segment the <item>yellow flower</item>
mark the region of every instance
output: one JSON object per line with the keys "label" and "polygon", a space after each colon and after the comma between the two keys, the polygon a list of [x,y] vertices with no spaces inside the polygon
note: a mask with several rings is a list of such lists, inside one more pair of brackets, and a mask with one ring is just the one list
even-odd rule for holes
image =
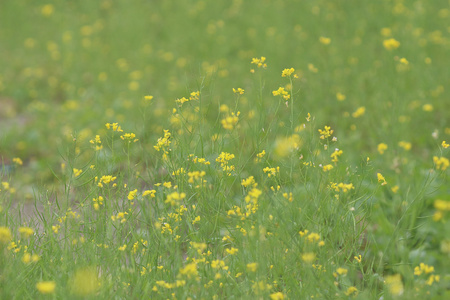
{"label": "yellow flower", "polygon": [[386,276],[385,281],[386,286],[388,287],[389,291],[391,294],[396,296],[398,295],[402,295],[404,290],[403,288],[403,284],[401,275],[400,274],[396,274],[394,275]]}
{"label": "yellow flower", "polygon": [[290,77],[295,71],[295,69],[293,68],[289,68],[291,69],[284,69],[282,72],[282,77]]}
{"label": "yellow flower", "polygon": [[422,108],[424,110],[422,111],[429,112],[433,111],[434,108],[432,104],[424,104]]}
{"label": "yellow flower", "polygon": [[258,267],[258,263],[251,263],[247,264],[247,271],[252,272],[256,272],[256,271]]}
{"label": "yellow flower", "polygon": [[401,58],[400,61],[400,63],[407,65],[409,64],[408,60],[405,58]]}
{"label": "yellow flower", "polygon": [[308,252],[310,253],[305,253],[301,255],[302,260],[306,263],[310,263],[314,261],[316,257],[314,253],[312,252]]}
{"label": "yellow flower", "polygon": [[433,159],[434,164],[436,165],[436,169],[438,170],[442,170],[443,171],[447,169],[450,165],[450,160],[444,157],[440,157],[434,156]]}
{"label": "yellow flower", "polygon": [[396,49],[400,46],[400,42],[394,39],[395,38],[391,38],[383,41],[383,45],[388,51]]}
{"label": "yellow flower", "polygon": [[13,158],[13,162],[18,165],[23,165],[23,162],[20,158],[16,157],[17,158]]}
{"label": "yellow flower", "polygon": [[329,171],[334,168],[333,165],[329,164],[325,165],[324,165],[322,169],[323,169],[324,173],[325,172]]}
{"label": "yellow flower", "polygon": [[443,141],[442,143],[442,147],[446,149],[446,148],[450,147],[450,145],[445,142],[447,141]]}
{"label": "yellow flower", "polygon": [[31,236],[32,234],[33,236],[34,230],[32,228],[28,227],[19,227],[19,233],[25,238],[27,238]]}
{"label": "yellow flower", "polygon": [[99,289],[100,285],[98,274],[95,268],[84,268],[76,271],[74,275],[71,279],[70,285],[70,289],[72,293],[78,296],[83,296],[83,297],[95,294],[98,289]]}
{"label": "yellow flower", "polygon": [[352,286],[350,287],[349,287],[345,293],[346,296],[354,295],[355,297],[358,293],[358,289],[356,287]]}
{"label": "yellow flower", "polygon": [[267,64],[265,63],[266,57],[260,57],[262,58],[257,59],[259,58],[252,58],[251,64],[256,64],[258,68],[263,67],[263,68],[267,68]]}
{"label": "yellow flower", "polygon": [[54,9],[53,5],[49,4],[45,4],[47,5],[42,6],[41,11],[42,15],[43,15],[47,17],[53,14],[54,10]]}
{"label": "yellow flower", "polygon": [[331,43],[331,39],[326,37],[322,37],[322,35],[319,39],[320,43],[321,43],[325,45],[329,45]]}
{"label": "yellow flower", "polygon": [[352,113],[352,117],[354,118],[358,118],[362,116],[363,114],[364,116],[365,111],[365,107],[363,106],[361,107],[359,107],[356,111]]}
{"label": "yellow flower", "polygon": [[38,282],[36,285],[37,290],[42,294],[53,294],[55,290],[56,286],[56,283],[53,281],[40,281],[42,282]]}
{"label": "yellow flower", "polygon": [[236,94],[242,95],[242,93],[243,95],[245,91],[243,90],[245,89],[240,88],[234,89],[236,88],[233,88],[233,92]]}
{"label": "yellow flower", "polygon": [[9,242],[12,238],[11,232],[9,228],[5,227],[0,227],[0,243],[4,243],[5,244],[9,243]]}
{"label": "yellow flower", "polygon": [[340,101],[344,101],[346,98],[347,97],[343,94],[339,92],[336,94],[336,97],[339,102]]}
{"label": "yellow flower", "polygon": [[378,182],[382,182],[381,185],[386,185],[387,183],[384,177],[381,173],[377,173],[377,178]]}
{"label": "yellow flower", "polygon": [[385,151],[386,150],[388,149],[388,145],[384,143],[380,143],[379,145],[378,143],[377,149],[380,154],[383,155]]}
{"label": "yellow flower", "polygon": [[411,149],[412,145],[410,142],[402,141],[401,140],[398,144],[398,146],[403,148],[404,150],[409,151]]}
{"label": "yellow flower", "polygon": [[285,297],[283,293],[281,292],[275,292],[277,293],[270,294],[270,299],[273,300],[281,300],[285,299]]}
{"label": "yellow flower", "polygon": [[74,168],[73,169],[73,173],[74,177],[78,177],[80,174],[81,176],[82,170]]}

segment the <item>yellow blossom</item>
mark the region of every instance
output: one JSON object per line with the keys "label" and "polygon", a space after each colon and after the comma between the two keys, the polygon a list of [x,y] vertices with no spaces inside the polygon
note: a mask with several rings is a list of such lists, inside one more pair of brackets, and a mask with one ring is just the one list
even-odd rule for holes
{"label": "yellow blossom", "polygon": [[244,89],[240,88],[234,89],[236,88],[233,88],[233,92],[236,94],[240,95],[244,94],[245,90],[244,92]]}
{"label": "yellow blossom", "polygon": [[346,98],[347,97],[343,94],[339,92],[337,94],[336,92],[336,97],[338,101],[344,101]]}
{"label": "yellow blossom", "polygon": [[379,145],[378,143],[377,149],[380,154],[383,155],[386,150],[388,149],[388,145],[384,143],[380,143]]}
{"label": "yellow blossom", "polygon": [[96,269],[91,267],[87,267],[89,268],[85,268],[77,270],[73,276],[70,281],[70,289],[73,294],[79,296],[85,297],[96,293],[100,286],[100,282],[98,277],[98,273]]}
{"label": "yellow blossom", "polygon": [[388,51],[396,49],[400,46],[400,42],[394,39],[395,38],[391,38],[383,41],[383,45]]}
{"label": "yellow blossom", "polygon": [[352,113],[352,117],[354,118],[358,118],[364,115],[365,111],[365,107],[364,106],[357,108],[357,110],[356,111]]}
{"label": "yellow blossom", "polygon": [[258,68],[263,67],[263,68],[267,68],[267,64],[265,63],[266,59],[266,57],[262,57],[260,58],[252,58],[251,64],[253,64],[257,65]]}
{"label": "yellow blossom", "polygon": [[290,77],[295,71],[295,69],[293,68],[289,68],[291,69],[284,69],[282,72],[282,77]]}
{"label": "yellow blossom", "polygon": [[18,165],[23,165],[23,162],[20,158],[16,157],[14,159],[13,157],[13,162]]}
{"label": "yellow blossom", "polygon": [[325,45],[329,45],[331,43],[331,39],[326,37],[321,36],[319,39],[320,43],[324,44]]}
{"label": "yellow blossom", "polygon": [[381,182],[381,185],[386,185],[387,183],[384,177],[381,173],[377,173],[377,178],[378,182]]}
{"label": "yellow blossom", "polygon": [[301,255],[302,260],[306,263],[311,263],[315,260],[316,256],[313,252],[308,252],[310,253],[305,253]]}
{"label": "yellow blossom", "polygon": [[403,294],[404,288],[403,290],[403,285],[402,278],[400,274],[394,274],[396,275],[392,275],[386,276],[385,281],[385,283],[388,288],[389,292],[393,295],[398,296]]}
{"label": "yellow blossom", "polygon": [[40,281],[42,282],[38,282],[36,285],[37,290],[42,294],[53,294],[55,290],[56,286],[56,283],[53,281]]}
{"label": "yellow blossom", "polygon": [[270,294],[270,299],[273,300],[281,300],[285,299],[285,295],[281,292],[278,292]]}
{"label": "yellow blossom", "polygon": [[256,272],[256,271],[258,267],[258,263],[248,263],[247,266],[247,271],[252,272]]}
{"label": "yellow blossom", "polygon": [[433,161],[435,165],[437,170],[441,170],[443,171],[447,169],[450,165],[450,160],[445,157],[440,157],[434,156],[433,159]]}
{"label": "yellow blossom", "polygon": [[349,287],[345,293],[346,296],[354,295],[355,297],[358,293],[358,289],[356,287],[352,286],[350,287]]}
{"label": "yellow blossom", "polygon": [[19,233],[20,233],[22,237],[27,238],[29,238],[32,234],[33,236],[34,230],[32,228],[28,227],[19,227]]}
{"label": "yellow blossom", "polygon": [[1,226],[0,227],[0,243],[7,244],[12,238],[11,232],[9,228]]}

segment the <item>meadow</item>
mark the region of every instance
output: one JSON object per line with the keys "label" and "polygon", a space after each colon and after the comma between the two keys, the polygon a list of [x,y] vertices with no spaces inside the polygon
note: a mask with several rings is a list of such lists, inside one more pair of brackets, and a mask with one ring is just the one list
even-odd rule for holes
{"label": "meadow", "polygon": [[146,0],[54,1],[2,0],[0,10],[0,299],[450,299],[450,96],[449,92],[450,10],[449,1],[267,0],[256,1]]}

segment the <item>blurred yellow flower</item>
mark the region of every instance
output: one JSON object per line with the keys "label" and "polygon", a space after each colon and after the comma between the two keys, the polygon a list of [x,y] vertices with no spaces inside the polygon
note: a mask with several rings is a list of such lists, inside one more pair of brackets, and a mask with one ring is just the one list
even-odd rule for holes
{"label": "blurred yellow flower", "polygon": [[396,49],[400,46],[400,42],[394,39],[395,38],[391,38],[383,41],[383,45],[388,51]]}
{"label": "blurred yellow flower", "polygon": [[56,283],[53,281],[40,281],[42,282],[38,282],[36,285],[37,290],[42,294],[53,294],[55,290],[56,286]]}

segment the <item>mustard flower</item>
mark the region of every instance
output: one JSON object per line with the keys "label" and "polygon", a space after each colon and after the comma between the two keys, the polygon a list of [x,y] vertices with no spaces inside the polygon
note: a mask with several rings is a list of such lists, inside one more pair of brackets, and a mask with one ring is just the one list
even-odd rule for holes
{"label": "mustard flower", "polygon": [[324,44],[325,45],[329,45],[331,43],[331,39],[326,37],[321,36],[319,39],[320,43]]}
{"label": "mustard flower", "polygon": [[23,162],[20,158],[16,157],[14,159],[13,157],[13,162],[18,165],[23,165]]}
{"label": "mustard flower", "polygon": [[278,90],[276,90],[272,91],[273,96],[281,96],[286,100],[290,99],[290,94],[286,91],[285,90],[283,87],[279,87]]}
{"label": "mustard flower", "polygon": [[445,149],[449,147],[450,147],[450,144],[449,144],[444,140],[441,145],[443,145],[441,146]]}
{"label": "mustard flower", "polygon": [[195,262],[193,263],[188,264],[184,267],[179,269],[179,276],[184,276],[188,278],[189,279],[193,278],[197,278],[198,276],[197,264]]}
{"label": "mustard flower", "polygon": [[71,292],[75,295],[84,297],[95,294],[98,290],[100,286],[100,282],[98,276],[97,269],[90,267],[77,270],[71,279],[70,284],[70,288]]}
{"label": "mustard flower", "polygon": [[357,110],[356,111],[352,113],[352,117],[354,118],[358,118],[364,115],[365,111],[366,110],[364,106],[357,108]]}
{"label": "mustard flower", "polygon": [[289,68],[291,69],[284,69],[282,72],[282,77],[290,77],[295,71],[295,69],[293,68]]}
{"label": "mustard flower", "polygon": [[381,155],[383,155],[386,150],[388,149],[388,145],[384,143],[380,143],[379,145],[378,143],[377,150]]}
{"label": "mustard flower", "polygon": [[330,126],[326,126],[325,125],[324,130],[318,129],[320,135],[320,139],[326,139],[332,135],[334,131],[333,130],[332,131]]}
{"label": "mustard flower", "polygon": [[119,123],[106,123],[105,125],[108,130],[111,129],[114,131],[119,132],[123,132],[123,131],[119,125],[117,124]]}
{"label": "mustard flower", "polygon": [[384,177],[381,173],[377,173],[377,178],[378,182],[381,182],[381,185],[386,185],[387,183]]}
{"label": "mustard flower", "polygon": [[1,226],[0,229],[0,243],[7,244],[12,238],[11,232],[9,228]]}
{"label": "mustard flower", "polygon": [[347,97],[343,94],[339,92],[336,94],[336,99],[339,101],[344,101],[346,98]]}
{"label": "mustard flower", "polygon": [[309,253],[305,253],[301,255],[302,260],[306,263],[311,263],[315,260],[316,256],[313,252],[307,252]]}
{"label": "mustard flower", "polygon": [[447,169],[450,165],[450,160],[445,157],[440,157],[434,156],[433,159],[433,161],[435,165],[437,170],[441,170],[443,171]]}
{"label": "mustard flower", "polygon": [[194,91],[196,92],[191,92],[190,95],[189,99],[190,101],[199,100],[200,95],[200,91]]}
{"label": "mustard flower", "polygon": [[333,165],[329,164],[325,165],[322,167],[322,168],[324,172],[330,171],[330,170],[334,168]]}
{"label": "mustard flower", "polygon": [[399,274],[394,274],[396,275],[392,275],[386,276],[385,281],[386,286],[387,286],[390,293],[395,296],[398,296],[403,294],[404,289],[401,275]]}
{"label": "mustard flower", "polygon": [[252,58],[251,64],[253,64],[257,65],[258,68],[263,67],[263,68],[267,68],[267,64],[265,63],[266,59],[266,57],[262,57],[260,58]]}
{"label": "mustard flower", "polygon": [[412,145],[410,142],[402,141],[401,140],[398,144],[398,146],[404,149],[404,150],[409,151],[411,149]]}
{"label": "mustard flower", "polygon": [[233,92],[236,94],[240,95],[244,94],[245,90],[241,88],[236,88],[238,89],[233,88]]}
{"label": "mustard flower", "polygon": [[356,287],[352,286],[350,286],[345,293],[346,296],[352,296],[350,295],[356,296],[358,293],[358,289]]}
{"label": "mustard flower", "polygon": [[400,42],[394,39],[395,38],[391,38],[383,41],[383,45],[385,48],[386,49],[390,51],[396,49],[400,46]]}
{"label": "mustard flower", "polygon": [[42,282],[38,282],[36,285],[37,290],[42,294],[53,294],[55,290],[56,286],[56,283],[53,281],[40,281]]}
{"label": "mustard flower", "polygon": [[253,272],[253,273],[257,271],[258,267],[258,263],[249,263],[245,266],[247,266],[247,271],[252,272]]}
{"label": "mustard flower", "polygon": [[46,17],[48,17],[52,15],[54,11],[54,6],[51,4],[47,4],[41,7],[41,14]]}
{"label": "mustard flower", "polygon": [[236,115],[233,111],[231,114],[232,115],[229,115],[220,121],[224,129],[229,130],[233,130],[237,124],[239,120],[240,111],[239,113],[238,111]]}
{"label": "mustard flower", "polygon": [[32,228],[28,227],[19,227],[19,233],[20,233],[22,237],[27,238],[29,238],[32,234],[33,236],[34,230]]}
{"label": "mustard flower", "polygon": [[96,135],[95,138],[90,140],[90,143],[94,145],[95,145],[95,151],[98,151],[102,149],[104,147],[100,144],[102,144],[101,139],[99,135]]}
{"label": "mustard flower", "polygon": [[121,134],[120,138],[125,141],[125,140],[129,142],[127,143],[136,142],[139,140],[135,138],[137,136],[133,133],[126,133],[122,135]]}
{"label": "mustard flower", "polygon": [[285,295],[281,292],[278,292],[270,294],[270,296],[269,296],[271,300],[283,300],[285,299]]}
{"label": "mustard flower", "polygon": [[73,169],[73,173],[74,177],[78,177],[80,174],[81,176],[82,170],[74,168]]}

